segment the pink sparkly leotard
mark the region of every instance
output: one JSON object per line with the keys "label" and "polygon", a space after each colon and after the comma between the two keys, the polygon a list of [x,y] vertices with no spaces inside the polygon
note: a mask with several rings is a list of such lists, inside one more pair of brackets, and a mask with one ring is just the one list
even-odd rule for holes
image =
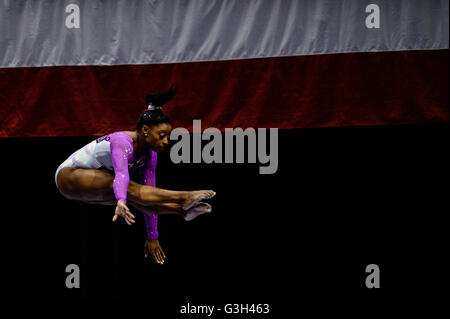
{"label": "pink sparkly leotard", "polygon": [[[109,170],[115,174],[113,185],[114,193],[117,201],[122,200],[127,202],[127,190],[130,179],[130,174],[137,174],[137,182],[144,185],[155,186],[155,172],[157,161],[157,153],[152,150],[138,158],[134,158],[133,145],[133,140],[128,134],[121,132],[115,132],[99,138],[91,142],[72,154],[69,158],[60,165],[57,170],[55,176],[55,181],[57,185],[57,175],[61,168],[66,167],[95,168],[93,169],[103,168]],[[144,214],[146,225],[148,239],[157,239],[159,235],[157,227],[158,216],[155,214]]]}

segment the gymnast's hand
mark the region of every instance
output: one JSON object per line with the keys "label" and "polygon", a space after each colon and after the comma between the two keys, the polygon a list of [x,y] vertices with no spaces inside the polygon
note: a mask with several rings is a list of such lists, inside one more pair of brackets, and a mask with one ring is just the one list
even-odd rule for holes
{"label": "gymnast's hand", "polygon": [[164,259],[166,256],[159,244],[159,243],[158,239],[151,239],[146,241],[144,245],[144,249],[145,257],[147,257],[149,252],[150,252],[153,258],[157,263],[162,264],[164,263]]}
{"label": "gymnast's hand", "polygon": [[124,218],[128,225],[131,225],[136,222],[135,221],[134,218],[135,218],[134,214],[133,216],[123,200],[119,200],[116,207],[115,211],[115,215],[113,217],[112,221],[115,222],[118,218],[118,216],[120,216]]}

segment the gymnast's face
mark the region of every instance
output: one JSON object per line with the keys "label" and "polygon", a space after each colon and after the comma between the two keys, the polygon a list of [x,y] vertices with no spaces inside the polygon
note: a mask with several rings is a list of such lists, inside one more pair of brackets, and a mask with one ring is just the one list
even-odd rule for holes
{"label": "gymnast's face", "polygon": [[[160,124],[151,126],[151,127],[146,126],[145,130],[146,130],[148,136],[144,139],[147,146],[156,152],[161,152],[168,145],[169,141],[170,134],[172,130],[171,124],[167,123],[162,123]],[[150,128],[147,131],[146,128]]]}

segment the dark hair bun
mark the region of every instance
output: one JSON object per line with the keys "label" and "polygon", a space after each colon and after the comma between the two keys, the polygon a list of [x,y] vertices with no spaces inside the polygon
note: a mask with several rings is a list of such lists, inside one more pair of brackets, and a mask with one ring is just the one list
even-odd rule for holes
{"label": "dark hair bun", "polygon": [[170,88],[166,91],[161,93],[154,93],[148,94],[145,98],[145,103],[146,101],[147,106],[151,104],[152,105],[159,108],[163,105],[169,101],[175,96],[176,92],[176,87],[173,83]]}

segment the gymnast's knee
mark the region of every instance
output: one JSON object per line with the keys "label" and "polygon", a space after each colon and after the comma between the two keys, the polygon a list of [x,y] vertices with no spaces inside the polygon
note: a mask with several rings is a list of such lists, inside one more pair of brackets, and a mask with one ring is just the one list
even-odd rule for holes
{"label": "gymnast's knee", "polygon": [[68,197],[68,194],[73,192],[74,188],[73,186],[74,184],[71,176],[74,169],[75,168],[68,167],[64,167],[64,168],[60,170],[57,176],[57,182],[58,190],[66,197]]}
{"label": "gymnast's knee", "polygon": [[127,190],[127,195],[130,201],[133,201],[137,203],[138,204],[142,204],[143,202],[143,200],[141,192],[141,185],[132,180],[130,180]]}

